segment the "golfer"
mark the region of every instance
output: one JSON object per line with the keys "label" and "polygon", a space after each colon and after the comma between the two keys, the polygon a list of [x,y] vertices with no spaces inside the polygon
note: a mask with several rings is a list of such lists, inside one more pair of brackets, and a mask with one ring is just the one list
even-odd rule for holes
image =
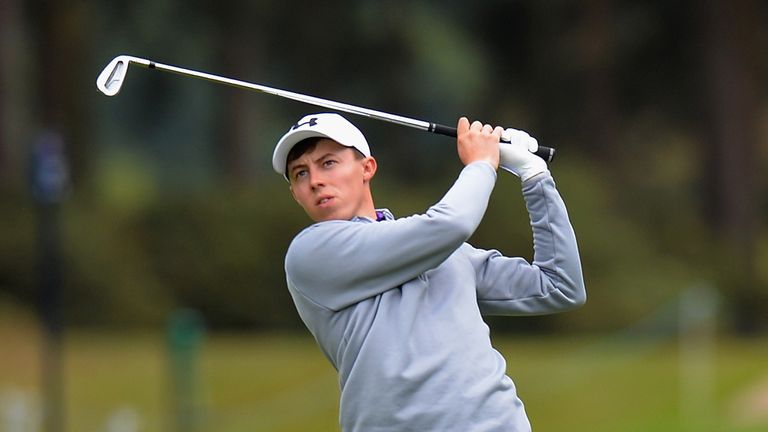
{"label": "golfer", "polygon": [[[496,128],[462,118],[458,121],[457,153],[464,167],[445,195],[424,213],[396,219],[388,210],[375,208],[370,185],[378,168],[365,137],[357,128],[338,114],[324,113],[305,116],[280,139],[273,153],[273,169],[288,179],[293,197],[315,223],[295,236],[285,258],[287,284],[299,314],[340,377],[340,422],[343,432],[413,431],[514,432],[532,429],[512,379],[507,376],[505,359],[493,348],[483,315],[538,315],[574,309],[584,303],[586,297],[576,240],[564,205],[545,162],[527,150],[532,138],[522,131]],[[534,263],[493,251],[477,249],[466,242],[480,224],[496,180],[500,159],[500,134],[508,134],[512,141],[501,153],[502,166],[519,176],[533,231]]]}

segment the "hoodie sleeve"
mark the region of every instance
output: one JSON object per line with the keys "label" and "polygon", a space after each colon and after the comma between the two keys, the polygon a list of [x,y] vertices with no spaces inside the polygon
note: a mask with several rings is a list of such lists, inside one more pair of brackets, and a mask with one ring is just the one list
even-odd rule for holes
{"label": "hoodie sleeve", "polygon": [[506,257],[494,250],[487,251],[476,249],[466,244],[466,251],[477,273],[477,295],[481,311],[488,315],[521,315],[544,314],[573,309],[585,303],[586,293],[576,238],[564,204],[551,176],[547,173],[523,183],[523,193],[530,218],[533,235],[534,256],[533,263],[528,263],[525,259]]}

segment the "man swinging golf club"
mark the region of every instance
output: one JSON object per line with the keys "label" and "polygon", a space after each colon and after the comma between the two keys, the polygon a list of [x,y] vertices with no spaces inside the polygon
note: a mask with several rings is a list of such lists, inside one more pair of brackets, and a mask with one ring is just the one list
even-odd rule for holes
{"label": "man swinging golf club", "polygon": [[[583,305],[586,297],[576,240],[564,206],[545,161],[529,151],[532,138],[526,132],[490,126],[460,118],[457,129],[458,155],[464,167],[445,195],[424,213],[397,219],[387,210],[375,208],[370,186],[378,168],[365,137],[356,127],[338,114],[324,113],[305,116],[280,139],[273,153],[273,168],[289,180],[292,195],[315,223],[294,237],[285,259],[287,285],[302,319],[339,375],[341,392],[340,421],[343,431],[367,432],[390,431],[529,431],[531,426],[512,380],[506,374],[506,361],[491,345],[489,330],[481,315],[529,315],[559,312]],[[483,219],[500,165],[519,176],[533,231],[534,261],[502,256],[498,251],[477,249],[466,242]],[[512,142],[499,147],[502,134]]]}

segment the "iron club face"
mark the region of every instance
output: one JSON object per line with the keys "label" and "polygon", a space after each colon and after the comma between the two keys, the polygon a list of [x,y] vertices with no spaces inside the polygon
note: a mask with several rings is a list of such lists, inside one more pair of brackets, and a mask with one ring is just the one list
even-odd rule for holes
{"label": "iron club face", "polygon": [[96,82],[97,88],[104,94],[108,96],[114,96],[119,92],[124,82],[130,63],[135,63],[146,67],[150,67],[151,63],[150,61],[136,57],[121,55],[112,60],[103,70],[98,76]]}

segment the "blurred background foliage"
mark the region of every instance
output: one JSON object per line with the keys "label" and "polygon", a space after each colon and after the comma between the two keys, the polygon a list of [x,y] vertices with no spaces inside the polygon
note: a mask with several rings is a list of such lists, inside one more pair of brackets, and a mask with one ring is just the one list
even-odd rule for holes
{"label": "blurred background foliage", "polygon": [[[154,0],[127,2],[0,0],[0,303],[34,311],[39,290],[37,225],[40,207],[30,194],[28,164],[32,145],[42,131],[53,131],[63,137],[71,182],[59,209],[66,324],[76,326],[156,326],[178,307],[196,308],[214,329],[302,329],[284,283],[283,257],[291,238],[309,222],[269,163],[274,143],[298,117],[319,108],[172,75],[133,68],[121,94],[110,99],[96,92],[95,78],[110,59],[123,53],[450,125],[460,116],[523,129],[560,151],[551,169],[567,204],[580,244],[590,301],[581,311],[560,316],[493,320],[493,327],[507,331],[610,330],[631,324],[696,283],[712,283],[723,296],[724,329],[744,335],[768,329],[768,238],[766,234],[766,163],[768,136],[768,6],[759,1],[450,1],[438,2],[372,1],[307,3],[263,0],[223,2]],[[402,215],[424,211],[447,190],[460,169],[452,140],[362,118],[351,118],[366,134],[381,167],[374,185],[376,203]],[[475,245],[532,258],[530,229],[517,178],[501,173],[487,216],[472,240]]]}

